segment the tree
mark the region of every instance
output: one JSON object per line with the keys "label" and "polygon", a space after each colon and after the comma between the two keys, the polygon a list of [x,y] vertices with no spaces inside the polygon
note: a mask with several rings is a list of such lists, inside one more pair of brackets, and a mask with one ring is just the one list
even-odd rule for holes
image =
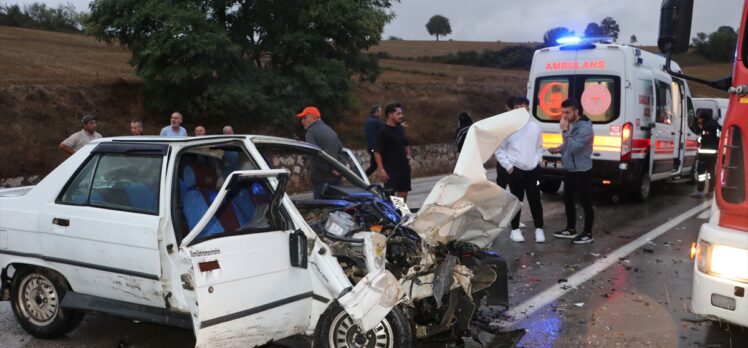
{"label": "tree", "polygon": [[729,26],[720,26],[716,31],[708,35],[702,32],[697,33],[697,37],[692,39],[693,45],[697,52],[708,59],[713,61],[724,62],[733,61],[736,47],[737,37],[738,36],[735,30]]}
{"label": "tree", "polygon": [[570,36],[574,36],[574,32],[567,28],[563,27],[557,27],[550,29],[544,34],[543,41],[543,47],[555,46],[558,45],[557,40],[560,38]]}
{"label": "tree", "polygon": [[23,10],[17,5],[12,5],[0,6],[0,25],[4,25],[45,30],[67,32],[78,32],[82,31],[84,14],[77,12],[72,4],[60,5],[56,8],[49,8],[46,4],[34,3],[30,5],[24,6]]}
{"label": "tree", "polygon": [[616,21],[611,17],[606,17],[600,22],[600,27],[604,36],[608,36],[614,39],[612,41],[617,41],[620,29]]}
{"label": "tree", "polygon": [[425,26],[429,34],[436,36],[436,41],[439,41],[439,36],[444,36],[452,33],[451,27],[448,18],[440,15],[433,15]]}
{"label": "tree", "polygon": [[634,34],[630,36],[630,41],[631,45],[634,45],[638,43],[638,40],[636,35]]}
{"label": "tree", "polygon": [[584,32],[584,36],[587,37],[598,37],[603,36],[603,32],[600,26],[596,23],[589,23],[585,29]]}
{"label": "tree", "polygon": [[107,43],[118,43],[132,51],[130,63],[144,82],[142,92],[148,96],[148,106],[160,112],[180,110],[189,118],[220,117],[228,121],[250,120],[256,125],[282,127],[296,126],[292,115],[306,105],[314,105],[321,109],[326,120],[334,122],[342,108],[352,105],[352,77],[373,81],[380,74],[376,56],[362,53],[380,41],[383,28],[394,16],[390,11],[392,0],[309,0],[300,2],[288,0],[270,1],[216,0],[96,0],[92,4],[88,30]]}

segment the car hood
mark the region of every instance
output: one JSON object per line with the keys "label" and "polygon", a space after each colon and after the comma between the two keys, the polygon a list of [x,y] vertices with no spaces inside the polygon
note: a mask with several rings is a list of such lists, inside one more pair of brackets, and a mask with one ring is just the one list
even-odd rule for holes
{"label": "car hood", "polygon": [[475,123],[470,127],[453,173],[437,182],[425,201],[422,207],[407,226],[419,233],[425,242],[431,244],[446,244],[451,241],[471,243],[483,248],[488,247],[502,230],[506,228],[521,205],[517,198],[486,178],[484,163],[490,159],[503,141],[529,121],[531,115],[524,109],[518,109],[487,118]]}

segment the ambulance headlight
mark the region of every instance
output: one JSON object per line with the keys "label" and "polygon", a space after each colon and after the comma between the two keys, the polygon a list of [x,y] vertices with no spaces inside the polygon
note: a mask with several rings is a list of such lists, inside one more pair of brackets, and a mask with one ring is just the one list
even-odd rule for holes
{"label": "ambulance headlight", "polygon": [[696,262],[699,270],[711,275],[744,283],[748,283],[748,250],[717,244],[709,244],[699,240]]}

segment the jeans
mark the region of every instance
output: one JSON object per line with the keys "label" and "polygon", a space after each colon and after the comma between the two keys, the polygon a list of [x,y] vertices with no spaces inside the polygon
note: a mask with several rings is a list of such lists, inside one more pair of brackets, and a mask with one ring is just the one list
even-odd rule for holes
{"label": "jeans", "polygon": [[584,211],[584,233],[591,234],[594,218],[594,214],[592,202],[592,197],[590,189],[591,183],[591,170],[580,172],[567,172],[564,181],[564,189],[563,196],[567,221],[567,229],[576,229],[576,207],[575,203],[577,195]]}
{"label": "jeans", "polygon": [[715,187],[716,178],[715,173],[716,168],[717,154],[698,154],[697,168],[698,180],[697,189],[699,193],[704,191],[706,181],[709,180],[709,193],[713,192]]}
{"label": "jeans", "polygon": [[374,154],[375,150],[373,149],[368,149],[367,152],[369,153],[370,157],[369,167],[365,170],[365,174],[368,176],[375,172],[378,167],[375,158]]}
{"label": "jeans", "polygon": [[[515,167],[509,177],[510,188],[510,192],[522,202],[526,193],[528,204],[529,202],[535,228],[543,228],[543,212],[538,184],[540,167],[537,167],[529,171],[525,171]],[[520,221],[521,211],[520,209],[511,222],[512,229],[518,229]]]}
{"label": "jeans", "polygon": [[506,189],[509,182],[509,175],[507,171],[501,164],[497,163],[497,176],[496,181],[497,185],[504,189]]}

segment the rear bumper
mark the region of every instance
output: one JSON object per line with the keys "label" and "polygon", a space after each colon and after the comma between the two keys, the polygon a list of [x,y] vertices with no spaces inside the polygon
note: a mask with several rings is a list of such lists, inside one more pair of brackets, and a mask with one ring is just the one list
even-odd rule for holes
{"label": "rear bumper", "polygon": [[[748,284],[700,272],[694,262],[692,294],[692,313],[712,319],[717,319],[739,325],[748,327]],[[748,246],[748,232],[734,231],[707,223],[702,225],[699,235],[699,239],[711,243],[743,248]],[[715,301],[723,301],[734,302],[734,309],[728,309],[715,305]]]}
{"label": "rear bumper", "polygon": [[[593,184],[597,186],[624,186],[634,184],[641,176],[646,161],[642,159],[635,159],[625,163],[619,161],[597,160],[593,159],[592,176]],[[540,174],[541,180],[554,181],[559,181],[563,180],[566,170],[562,169],[541,166]],[[556,157],[543,157],[543,161],[561,161]]]}

